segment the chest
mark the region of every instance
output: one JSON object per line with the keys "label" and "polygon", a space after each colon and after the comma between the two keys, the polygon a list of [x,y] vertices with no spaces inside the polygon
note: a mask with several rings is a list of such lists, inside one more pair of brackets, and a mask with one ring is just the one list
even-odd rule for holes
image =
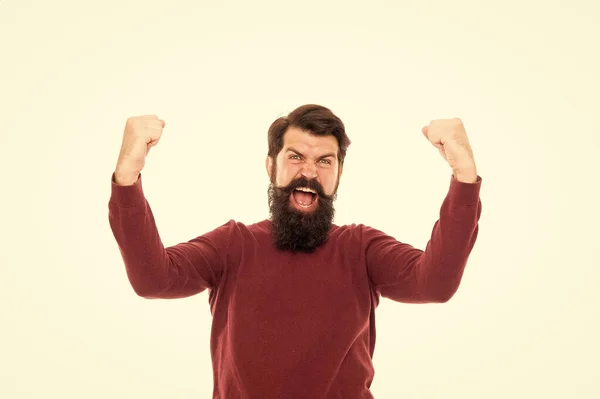
{"label": "chest", "polygon": [[370,285],[364,262],[360,257],[324,251],[311,254],[295,254],[285,253],[267,254],[257,251],[242,258],[231,283],[229,302],[230,309],[235,311],[235,320],[230,320],[247,326],[258,322],[263,332],[273,331],[295,333],[305,331],[313,335],[317,331],[329,331],[342,324],[351,330],[363,328],[367,324],[371,309]]}

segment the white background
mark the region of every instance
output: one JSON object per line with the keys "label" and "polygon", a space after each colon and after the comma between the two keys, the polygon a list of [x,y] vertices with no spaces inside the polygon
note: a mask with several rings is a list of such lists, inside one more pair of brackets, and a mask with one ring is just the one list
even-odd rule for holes
{"label": "white background", "polygon": [[248,223],[268,218],[266,170],[267,128],[274,119],[305,103],[325,104],[343,119],[351,141],[337,203],[336,224],[365,223],[424,249],[450,182],[451,169],[419,130],[432,119],[458,117],[464,121],[482,180],[480,232],[460,289],[451,302],[441,305],[407,305],[384,299],[378,308],[373,391],[376,398],[599,398],[600,357],[598,224],[599,80],[600,7],[596,1],[327,1],[73,1],[0,1],[0,165],[2,171],[0,277],[0,398],[210,398],[213,389],[209,341],[211,319],[207,293],[181,300],[144,300],[133,293],[108,222],[110,178],[116,162],[127,117],[154,113],[167,122],[160,144],[150,153],[144,173],[144,188],[165,245],[186,241],[233,219]]}

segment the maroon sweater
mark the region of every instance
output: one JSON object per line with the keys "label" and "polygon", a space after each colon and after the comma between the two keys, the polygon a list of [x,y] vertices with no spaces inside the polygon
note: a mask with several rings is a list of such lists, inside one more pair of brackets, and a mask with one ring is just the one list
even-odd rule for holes
{"label": "maroon sweater", "polygon": [[370,388],[374,375],[372,360],[375,344],[375,311],[381,296],[403,303],[439,303],[448,301],[457,291],[470,253],[476,240],[481,209],[480,193],[481,177],[473,184],[460,182],[452,178],[425,252],[363,224],[333,226],[327,241],[313,253],[292,253],[278,250],[272,245],[269,220],[247,225],[231,220],[214,230],[185,242],[164,248],[149,204],[143,193],[141,173],[136,184],[128,186],[115,185],[113,173],[112,190],[109,204],[109,222],[119,247],[131,285],[137,294],[146,298],[178,298],[192,296],[208,289],[212,321],[210,345],[213,368],[213,399],[288,399],[299,398],[322,399],[360,399],[373,398]]}

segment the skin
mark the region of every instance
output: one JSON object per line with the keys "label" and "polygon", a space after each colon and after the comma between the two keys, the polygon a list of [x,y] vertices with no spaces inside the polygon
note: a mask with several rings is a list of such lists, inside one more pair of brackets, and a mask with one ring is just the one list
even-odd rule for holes
{"label": "skin", "polygon": [[294,179],[304,176],[309,180],[314,178],[323,188],[325,195],[332,195],[336,190],[342,174],[342,167],[337,156],[339,148],[336,138],[331,135],[319,136],[292,126],[285,132],[283,147],[276,157],[277,169],[275,180],[272,175],[273,159],[267,155],[266,167],[269,177],[277,187],[283,187],[289,184]]}
{"label": "skin", "polygon": [[432,120],[429,125],[422,127],[422,133],[439,152],[449,165],[453,172],[454,179],[464,183],[476,183],[477,179],[477,169],[473,153],[466,131],[464,124],[460,118],[452,118],[450,119],[442,119]]}

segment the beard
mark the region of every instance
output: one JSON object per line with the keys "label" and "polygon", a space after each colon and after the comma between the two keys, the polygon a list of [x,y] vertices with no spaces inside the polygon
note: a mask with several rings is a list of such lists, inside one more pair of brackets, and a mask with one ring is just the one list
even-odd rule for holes
{"label": "beard", "polygon": [[[308,180],[303,177],[290,182],[286,187],[277,187],[271,182],[268,191],[269,204],[272,227],[272,234],[275,247],[281,250],[308,252],[313,252],[327,240],[332,224],[335,212],[333,204],[336,197],[336,192],[330,196],[325,195],[322,186],[314,179]],[[307,187],[315,190],[318,194],[316,208],[309,212],[304,212],[294,208],[290,198],[294,190],[299,187]]]}

